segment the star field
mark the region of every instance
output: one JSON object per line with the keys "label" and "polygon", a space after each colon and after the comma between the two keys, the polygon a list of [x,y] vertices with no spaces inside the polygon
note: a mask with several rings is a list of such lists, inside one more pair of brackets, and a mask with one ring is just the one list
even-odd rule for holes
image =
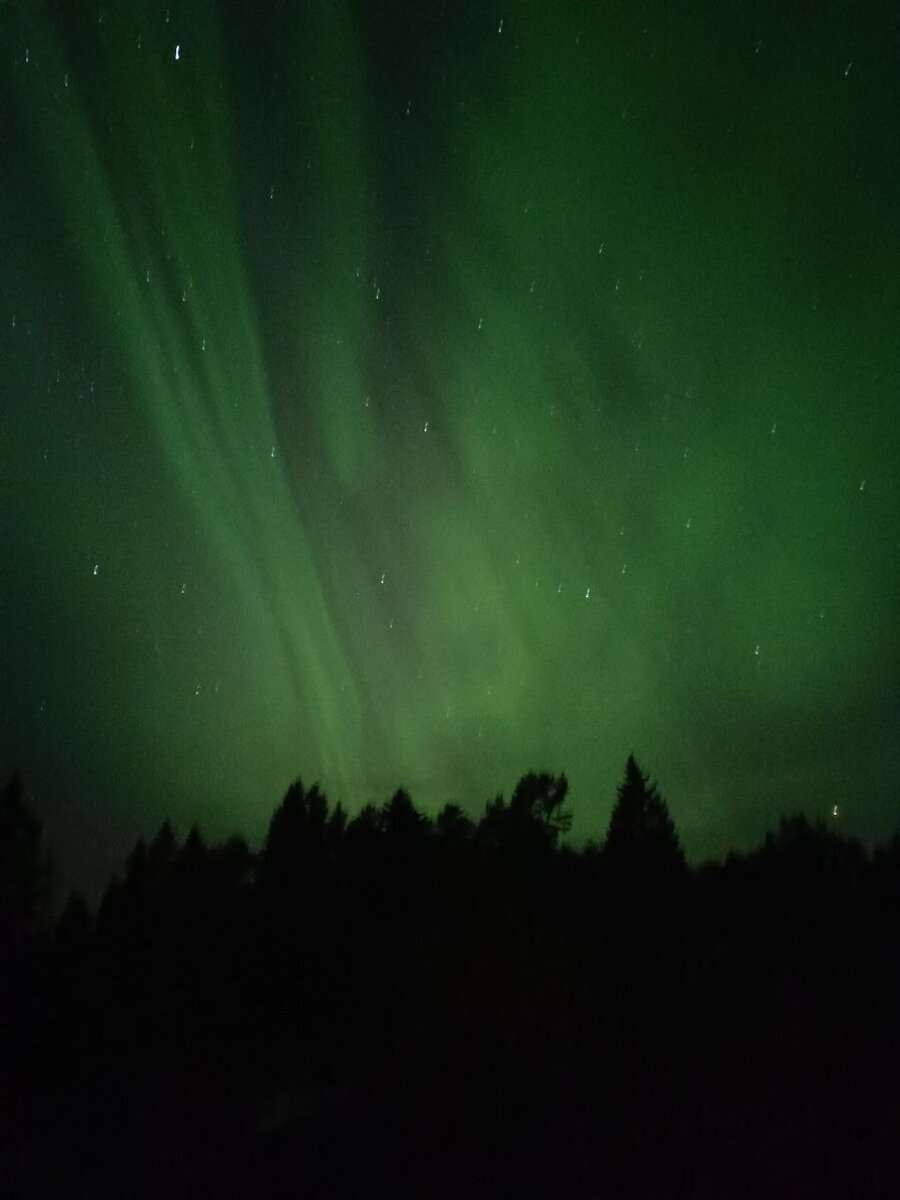
{"label": "star field", "polygon": [[300,773],[352,808],[404,785],[430,811],[451,800],[474,809],[532,767],[568,773],[577,837],[603,833],[624,759],[633,750],[659,781],[691,857],[754,841],[785,811],[833,814],[861,837],[881,837],[894,826],[898,764],[898,419],[900,259],[896,34],[889,5],[667,5],[326,3],[33,5],[0,4],[3,190],[0,199],[0,497],[3,714],[0,765],[20,768],[75,874],[107,868],[133,833],[173,817],[257,836],[289,780]]}

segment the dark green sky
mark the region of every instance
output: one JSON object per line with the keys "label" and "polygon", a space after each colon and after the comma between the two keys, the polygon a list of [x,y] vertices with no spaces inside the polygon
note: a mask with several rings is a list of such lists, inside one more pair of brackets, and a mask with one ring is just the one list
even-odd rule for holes
{"label": "dark green sky", "polygon": [[353,808],[402,784],[429,810],[454,799],[475,810],[529,768],[567,771],[578,835],[601,834],[629,751],[658,779],[692,857],[750,844],[786,810],[826,816],[837,802],[847,831],[881,838],[898,825],[898,462],[900,458],[900,60],[894,3],[298,3],[6,3],[0,4],[0,623],[0,768],[21,768],[69,872],[80,881],[111,869],[135,835],[166,816],[256,838],[289,780],[299,773]]}

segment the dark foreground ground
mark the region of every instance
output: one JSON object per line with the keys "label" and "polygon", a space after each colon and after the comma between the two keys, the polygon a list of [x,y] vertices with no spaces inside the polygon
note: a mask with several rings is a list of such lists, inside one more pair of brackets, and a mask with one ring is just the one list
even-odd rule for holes
{"label": "dark foreground ground", "polygon": [[900,1102],[874,1060],[869,1081],[746,1080],[742,1087],[709,1078],[676,1083],[660,1074],[619,1081],[615,1094],[577,1078],[535,1080],[511,1068],[502,1076],[487,1071],[464,1080],[423,1064],[418,1077],[385,1084],[283,1085],[262,1096],[206,1090],[198,1080],[146,1080],[137,1091],[120,1077],[41,1091],[4,1116],[3,1195],[18,1200],[34,1197],[522,1197],[900,1197]]}
{"label": "dark foreground ground", "polygon": [[401,790],[382,810],[365,809],[349,823],[318,791],[291,785],[257,857],[238,839],[209,848],[194,830],[181,845],[166,825],[149,846],[140,842],[92,915],[73,899],[52,930],[10,938],[0,960],[0,1200],[143,1198],[552,1198],[715,1200],[899,1200],[900,1188],[900,838],[872,853],[801,817],[785,820],[757,852],[689,869],[662,802],[631,759],[615,810],[631,823],[618,843],[614,818],[604,849],[559,850],[557,813],[566,780],[532,775],[523,778],[509,805],[492,801],[479,825],[449,809],[433,825]]}

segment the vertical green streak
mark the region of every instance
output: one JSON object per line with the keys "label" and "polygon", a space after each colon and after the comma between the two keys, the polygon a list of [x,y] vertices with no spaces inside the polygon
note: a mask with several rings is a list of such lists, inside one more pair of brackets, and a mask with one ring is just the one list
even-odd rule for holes
{"label": "vertical green streak", "polygon": [[312,142],[311,168],[306,180],[308,209],[316,234],[315,243],[307,242],[307,259],[298,265],[303,274],[305,305],[296,315],[297,350],[307,350],[309,398],[318,413],[326,454],[335,479],[343,487],[354,487],[375,449],[375,432],[370,413],[365,406],[365,380],[366,314],[377,286],[367,255],[366,155],[363,125],[364,105],[360,90],[361,66],[351,7],[344,4],[324,2],[308,6],[296,25],[298,63],[313,64],[315,68],[303,77],[294,127],[306,129]]}
{"label": "vertical green streak", "polygon": [[[152,4],[135,24],[142,31],[142,50],[113,55],[108,65],[110,94],[117,98],[113,130],[94,129],[70,69],[68,87],[35,89],[35,80],[22,74],[21,100],[45,151],[51,177],[100,318],[114,337],[168,466],[190,500],[209,539],[228,566],[248,615],[275,630],[259,659],[258,688],[274,717],[289,695],[316,744],[326,777],[337,783],[358,774],[359,719],[356,692],[282,468],[235,217],[216,31],[208,14],[192,11],[193,23],[167,32]],[[68,68],[57,40],[33,11],[29,58],[46,79],[63,80]],[[105,167],[104,154],[114,140],[113,163],[131,162],[132,175]],[[184,71],[182,90],[165,73]],[[178,62],[172,48],[181,37]]]}

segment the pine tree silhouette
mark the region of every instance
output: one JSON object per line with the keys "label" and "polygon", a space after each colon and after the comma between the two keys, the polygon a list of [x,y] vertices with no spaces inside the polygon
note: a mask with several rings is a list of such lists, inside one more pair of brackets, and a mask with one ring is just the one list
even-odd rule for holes
{"label": "pine tree silhouette", "polygon": [[49,865],[42,838],[42,824],[32,812],[24,798],[21,778],[16,773],[0,791],[0,946],[13,944],[33,930],[49,889]]}
{"label": "pine tree silhouette", "polygon": [[611,815],[604,851],[605,862],[618,874],[663,877],[681,874],[685,868],[683,851],[666,803],[657,788],[641,770],[633,755],[627,759],[624,781],[618,789],[617,800]]}

